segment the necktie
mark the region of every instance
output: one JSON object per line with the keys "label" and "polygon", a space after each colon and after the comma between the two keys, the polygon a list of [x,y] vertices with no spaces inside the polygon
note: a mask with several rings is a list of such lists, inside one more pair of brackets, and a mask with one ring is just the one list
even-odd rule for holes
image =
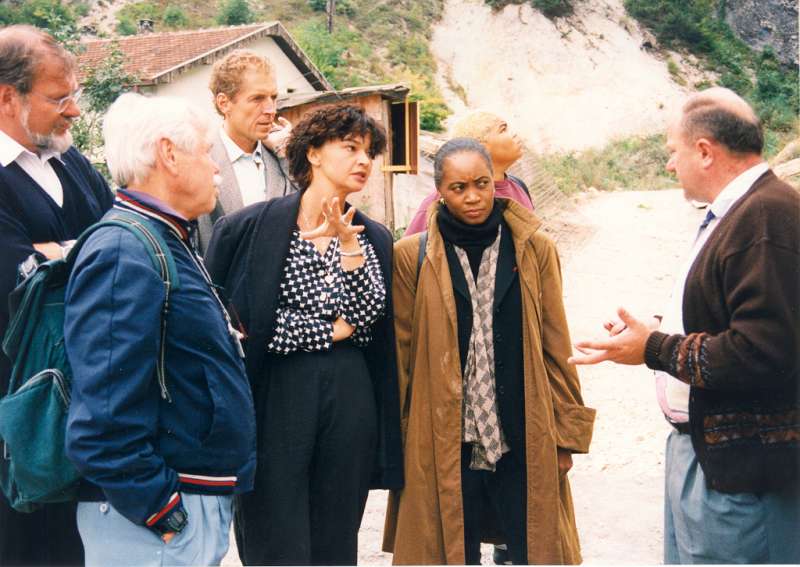
{"label": "necktie", "polygon": [[713,212],[709,209],[705,218],[701,224],[698,232],[702,232],[709,224],[714,218],[716,218]]}

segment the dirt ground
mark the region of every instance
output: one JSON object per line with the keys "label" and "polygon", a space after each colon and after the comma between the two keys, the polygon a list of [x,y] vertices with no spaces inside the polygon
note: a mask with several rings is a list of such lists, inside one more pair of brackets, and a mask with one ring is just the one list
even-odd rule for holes
{"label": "dirt ground", "polygon": [[[662,559],[663,447],[669,428],[660,413],[654,396],[652,373],[642,367],[619,367],[607,363],[580,369],[585,403],[598,411],[590,455],[576,456],[570,475],[585,564],[658,564]],[[559,239],[564,281],[564,298],[573,339],[602,335],[601,323],[622,304],[635,314],[643,316],[659,312],[670,292],[675,274],[705,213],[693,208],[683,198],[680,190],[652,192],[617,192],[580,196],[570,222],[592,228],[589,237]],[[375,490],[370,496],[360,534],[359,564],[367,565],[390,564],[391,556],[380,551],[387,493]],[[239,565],[234,544],[222,565]],[[490,563],[491,547],[484,546],[484,563]]]}

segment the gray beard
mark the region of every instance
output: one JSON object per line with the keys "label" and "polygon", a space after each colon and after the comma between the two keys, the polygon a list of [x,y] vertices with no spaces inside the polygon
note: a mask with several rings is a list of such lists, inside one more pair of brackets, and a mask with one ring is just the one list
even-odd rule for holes
{"label": "gray beard", "polygon": [[70,131],[66,130],[64,134],[59,135],[49,134],[38,134],[31,131],[29,127],[29,122],[30,106],[27,104],[23,104],[20,119],[22,127],[28,137],[34,145],[38,148],[40,152],[51,151],[61,154],[65,153],[73,144],[73,139]]}

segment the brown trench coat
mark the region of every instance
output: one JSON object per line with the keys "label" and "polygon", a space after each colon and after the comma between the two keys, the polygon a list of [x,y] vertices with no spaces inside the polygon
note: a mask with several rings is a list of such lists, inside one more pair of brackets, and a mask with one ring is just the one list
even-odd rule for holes
{"label": "brown trench coat", "polygon": [[[461,564],[465,563],[461,482],[462,379],[457,338],[455,300],[444,245],[436,223],[430,220],[426,256],[419,276],[420,294],[416,298],[419,234],[395,243],[393,287],[405,470],[405,488],[390,494],[383,545],[385,551],[394,553],[394,564]],[[577,371],[566,361],[572,350],[562,298],[560,264],[554,244],[537,230],[541,223],[532,213],[515,202],[509,202],[503,215],[513,236],[523,304],[524,383],[525,395],[527,490],[527,533],[529,562],[539,564],[578,564],[581,558],[568,479],[559,475],[556,447],[579,453],[587,452],[591,440],[595,411],[583,405]],[[434,206],[429,219],[436,219]]]}

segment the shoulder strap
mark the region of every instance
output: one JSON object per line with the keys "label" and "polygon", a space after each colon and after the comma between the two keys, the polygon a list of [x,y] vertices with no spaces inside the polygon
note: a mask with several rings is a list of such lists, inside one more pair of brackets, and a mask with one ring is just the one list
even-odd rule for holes
{"label": "shoulder strap", "polygon": [[525,192],[532,201],[532,199],[529,189],[525,182],[520,178],[510,174],[507,174],[507,177],[513,181],[521,187]]}
{"label": "shoulder strap", "polygon": [[427,230],[420,233],[420,238],[419,243],[417,265],[417,269],[416,282],[418,283],[420,274],[426,251],[427,242],[428,238],[428,234]]}
{"label": "shoulder strap", "polygon": [[131,212],[116,209],[111,211],[105,218],[87,228],[79,237],[65,260],[71,269],[81,248],[90,235],[100,228],[115,226],[125,229],[132,233],[137,239],[141,241],[147,251],[156,270],[162,275],[162,279],[170,284],[170,289],[174,290],[179,289],[179,278],[173,257],[164,239],[158,231],[152,228],[151,221],[141,215]]}
{"label": "shoulder strap", "polygon": [[179,288],[179,281],[174,259],[165,241],[158,231],[151,229],[149,220],[142,216],[135,213],[121,210],[114,210],[102,220],[88,228],[82,233],[66,258],[66,263],[70,271],[77,257],[78,252],[90,235],[97,230],[104,227],[115,226],[128,230],[143,243],[155,268],[159,273],[165,286],[165,297],[162,309],[160,323],[160,337],[158,358],[156,366],[156,372],[163,400],[172,401],[166,387],[165,364],[165,350],[167,323],[167,316],[169,309],[170,292]]}

